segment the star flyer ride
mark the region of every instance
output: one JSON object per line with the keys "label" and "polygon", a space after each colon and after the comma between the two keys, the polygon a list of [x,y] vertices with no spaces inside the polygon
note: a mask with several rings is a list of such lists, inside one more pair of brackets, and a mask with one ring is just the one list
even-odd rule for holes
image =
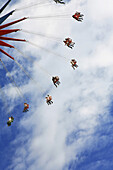
{"label": "star flyer ride", "polygon": [[[44,49],[43,47],[39,47],[35,44],[28,41],[24,39],[19,39],[11,37],[7,37],[7,34],[10,34],[14,32],[16,33],[19,31],[21,31],[46,37],[46,36],[46,35],[42,35],[37,33],[32,33],[32,32],[20,29],[8,29],[8,27],[20,22],[24,21],[30,18],[30,19],[39,18],[47,18],[46,16],[32,17],[24,17],[14,21],[4,24],[3,24],[7,19],[9,17],[15,13],[19,9],[15,9],[0,18],[0,52],[5,55],[7,56],[15,62],[26,75],[28,77],[33,81],[35,82],[35,81],[27,72],[17,60],[5,50],[4,51],[4,47],[11,48],[16,50],[22,54],[24,55],[23,53],[14,46],[10,44],[5,42],[9,40],[13,42],[14,41],[19,41],[28,43],[44,50],[60,57],[64,57],[59,54],[57,54],[53,52],[48,49]],[[21,89],[19,88],[14,80],[3,62],[0,57],[0,61],[3,67],[8,74],[9,77],[12,83],[18,90],[19,94],[23,97],[24,101],[24,107],[23,112],[27,112],[29,108],[29,105],[21,91]],[[59,76],[52,76],[51,74],[46,71],[44,72],[50,76],[51,76],[53,83],[56,87],[59,85],[60,85]],[[74,46],[75,42],[73,42],[71,38],[65,38],[64,42],[66,46],[67,46],[72,49]],[[72,17],[78,21],[82,22],[83,18],[84,15],[79,12],[76,12]],[[53,104],[52,97],[53,96],[47,95],[47,97],[45,97],[46,101],[47,104],[49,105]],[[75,59],[72,59],[70,63],[71,63],[72,68],[74,69],[78,67],[77,62]],[[0,10],[0,14],[1,14],[11,1],[12,0],[8,0],[1,8]],[[8,120],[7,125],[10,126],[14,119],[12,115]],[[65,4],[66,3],[61,0],[52,0],[56,2],[56,4],[59,3],[65,5]],[[51,17],[66,17],[69,15],[58,15],[56,16],[48,16]],[[51,38],[55,40],[59,40],[59,38],[55,37],[47,36],[47,38]],[[39,5],[39,3],[31,5],[33,6],[38,5]],[[28,6],[21,9],[27,8],[31,6]],[[63,58],[67,60],[67,58],[65,57]],[[3,89],[1,88],[0,88],[1,91]],[[39,67],[40,69],[42,68],[40,67]],[[45,70],[43,69],[42,69],[43,71]],[[60,41],[61,43],[61,40]]]}

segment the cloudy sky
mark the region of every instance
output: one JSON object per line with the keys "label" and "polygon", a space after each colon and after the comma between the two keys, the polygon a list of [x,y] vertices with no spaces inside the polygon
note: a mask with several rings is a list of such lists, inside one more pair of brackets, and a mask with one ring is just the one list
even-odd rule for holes
{"label": "cloudy sky", "polygon": [[[0,112],[1,116],[0,123],[0,169],[3,170],[100,170],[113,170],[113,136],[112,132],[113,124],[113,102],[112,98],[113,88],[113,24],[113,0],[67,0],[65,5],[57,4],[51,0],[12,0],[9,6],[6,8],[1,16],[14,9],[18,9],[4,23],[10,22],[23,17],[28,17],[30,18],[9,28],[18,28],[23,30],[8,36],[25,39],[29,42],[10,42],[16,49],[3,48],[18,61],[27,73],[27,76],[15,62],[6,56],[1,54],[1,58],[17,85],[20,91],[13,86],[9,78],[2,65],[0,63],[0,85],[2,88],[0,91]],[[63,44],[63,40],[69,36],[75,43],[75,47],[71,50]],[[73,19],[72,16],[77,10],[84,14],[84,19],[82,23]],[[61,84],[56,89],[51,80],[52,76],[59,76]],[[45,99],[47,93],[53,96],[53,105],[47,106]],[[79,67],[75,70],[71,69],[70,60],[74,58],[77,60]],[[9,116],[14,116],[14,123],[8,128],[6,123]],[[23,113],[23,106],[26,101],[30,104],[29,112]],[[4,5],[4,0],[0,0],[0,5]]]}

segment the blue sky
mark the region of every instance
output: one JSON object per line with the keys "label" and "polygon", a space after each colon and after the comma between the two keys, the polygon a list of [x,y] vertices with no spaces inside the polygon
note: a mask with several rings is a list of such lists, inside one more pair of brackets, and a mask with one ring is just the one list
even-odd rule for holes
{"label": "blue sky", "polygon": [[[113,140],[112,130],[113,126],[113,114],[109,115],[110,119],[109,121],[105,121],[101,116],[100,119],[100,124],[96,131],[94,135],[95,135],[95,140],[94,138],[93,145],[93,149],[92,147],[91,149],[89,145],[88,148],[79,155],[78,154],[78,159],[80,162],[73,161],[69,164],[68,169],[72,169],[87,170],[87,169],[96,170],[102,169],[105,170],[112,170],[113,165],[112,161],[113,157],[112,155],[113,149],[112,139]],[[113,113],[112,106],[111,104],[110,113]],[[96,137],[97,137],[99,138],[96,139]]]}
{"label": "blue sky", "polygon": [[[13,33],[11,37],[21,38],[25,39],[37,45],[37,48],[28,43],[14,42],[9,42],[23,53],[23,55],[18,52],[14,49],[3,48],[18,61],[33,79],[33,81],[27,77],[21,69],[17,66],[15,62],[10,60],[7,56],[1,54],[2,60],[30,105],[30,109],[28,113],[23,113],[23,106],[24,102],[23,97],[17,93],[16,88],[12,84],[1,64],[0,66],[0,84],[2,87],[2,91],[0,94],[0,111],[1,115],[0,126],[0,169],[3,170],[85,170],[112,170],[113,165],[112,161],[113,157],[113,137],[112,133],[113,113],[113,100],[112,102],[113,83],[112,68],[113,62],[112,53],[113,55],[112,40],[113,36],[112,25],[113,14],[112,10],[113,2],[105,0],[104,1],[92,0],[72,0],[64,6],[49,1],[51,5],[45,6],[38,6],[18,11],[8,18],[7,22],[27,16],[41,16],[61,14],[70,14],[66,19],[50,19],[42,20],[38,19],[28,20],[10,27],[24,29],[17,33]],[[61,42],[38,36],[24,32],[24,30],[28,31],[49,36],[56,37],[62,40],[66,37],[71,37],[75,42],[75,46],[72,50],[67,47]],[[4,13],[20,8],[26,4],[36,4],[36,0],[12,1],[9,6],[5,9]],[[71,17],[76,11],[81,11],[84,15],[83,23],[79,23]],[[54,75],[59,75],[61,83],[57,89],[53,84],[50,78]],[[74,57],[78,62],[79,67],[75,70],[71,69],[70,60]],[[54,104],[49,107],[45,101],[45,97],[48,94],[52,95]],[[14,116],[14,121],[9,128],[6,123],[10,115]],[[39,46],[50,50],[50,53],[40,48]],[[5,2],[1,0],[0,5]]]}

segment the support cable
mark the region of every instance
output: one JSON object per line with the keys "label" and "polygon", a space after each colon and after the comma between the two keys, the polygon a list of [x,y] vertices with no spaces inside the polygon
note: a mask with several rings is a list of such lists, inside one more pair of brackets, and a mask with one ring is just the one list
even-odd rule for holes
{"label": "support cable", "polygon": [[37,47],[43,50],[53,54],[60,57],[66,59],[64,60],[68,61],[67,58],[61,55],[50,50],[42,47],[29,41],[25,41],[32,45]]}

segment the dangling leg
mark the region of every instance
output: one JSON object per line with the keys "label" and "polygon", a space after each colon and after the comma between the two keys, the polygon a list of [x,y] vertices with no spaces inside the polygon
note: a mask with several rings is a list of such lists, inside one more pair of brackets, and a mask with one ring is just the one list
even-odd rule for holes
{"label": "dangling leg", "polygon": [[70,45],[67,46],[72,49],[72,46]]}
{"label": "dangling leg", "polygon": [[52,103],[51,99],[49,102],[50,106]]}
{"label": "dangling leg", "polygon": [[83,17],[78,18],[82,20],[83,20]]}
{"label": "dangling leg", "polygon": [[82,21],[79,17],[78,21],[82,22]]}
{"label": "dangling leg", "polygon": [[76,63],[75,65],[76,69],[78,66]]}
{"label": "dangling leg", "polygon": [[57,87],[56,83],[53,84]]}
{"label": "dangling leg", "polygon": [[49,101],[47,99],[46,103],[49,105]]}
{"label": "dangling leg", "polygon": [[76,69],[74,68],[76,67],[72,66],[74,70]]}
{"label": "dangling leg", "polygon": [[73,42],[72,42],[71,45],[73,48],[75,43]]}
{"label": "dangling leg", "polygon": [[58,80],[57,84],[59,85],[60,83]]}

